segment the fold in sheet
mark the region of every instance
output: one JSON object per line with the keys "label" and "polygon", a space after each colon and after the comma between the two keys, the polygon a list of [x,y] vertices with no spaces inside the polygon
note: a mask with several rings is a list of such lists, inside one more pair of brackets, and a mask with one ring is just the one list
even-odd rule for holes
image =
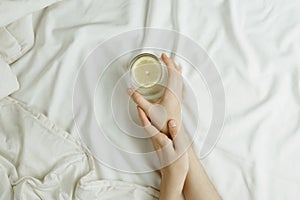
{"label": "fold in sheet", "polygon": [[31,13],[35,12],[44,8],[54,3],[60,1],[58,0],[45,0],[41,1],[37,0],[0,0],[0,26],[5,26],[15,21],[24,17]]}
{"label": "fold in sheet", "polygon": [[16,77],[9,68],[9,64],[13,63],[27,52],[33,46],[34,42],[34,35],[32,23],[32,13],[39,10],[44,8],[58,1],[56,0],[39,1],[35,0],[23,0],[11,1],[13,0],[4,1],[0,0],[0,100],[4,97],[9,95],[19,89],[19,84]]}
{"label": "fold in sheet", "polygon": [[[34,47],[20,59],[12,64],[12,69],[18,76],[21,86],[12,96],[36,107],[49,118],[76,137],[76,130],[73,119],[72,100],[73,83],[79,68],[91,51],[100,43],[113,36],[128,30],[144,27],[151,27],[175,30],[192,38],[206,49],[215,62],[222,77],[226,93],[226,118],[223,135],[213,151],[202,162],[209,176],[223,199],[264,200],[298,200],[300,195],[300,163],[299,154],[300,128],[299,124],[300,114],[300,72],[299,68],[300,36],[300,23],[299,19],[300,1],[250,1],[246,0],[238,1],[231,0],[227,1],[214,0],[204,1],[193,0],[189,1],[158,0],[144,1],[135,0],[125,1],[121,0],[107,1],[84,0],[86,1],[63,1],[33,14],[33,25],[36,37]],[[100,178],[118,180],[159,187],[159,173],[137,174],[121,173],[95,162],[96,170],[100,173]]]}
{"label": "fold in sheet", "polygon": [[8,64],[5,62],[0,58],[0,100],[13,92],[19,89],[19,84],[16,77],[12,72]]}
{"label": "fold in sheet", "polygon": [[0,199],[101,199],[137,199],[153,200],[158,198],[158,191],[149,187],[145,187],[130,183],[108,180],[97,180],[93,158],[87,148],[69,134],[58,127],[43,115],[12,98],[8,97],[0,100],[0,176],[1,180],[0,185]]}

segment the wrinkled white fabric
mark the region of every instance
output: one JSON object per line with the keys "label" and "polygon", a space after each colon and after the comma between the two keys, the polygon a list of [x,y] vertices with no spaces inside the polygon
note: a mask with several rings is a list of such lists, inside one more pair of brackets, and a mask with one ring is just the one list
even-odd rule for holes
{"label": "wrinkled white fabric", "polygon": [[30,14],[20,19],[15,21],[12,23],[2,27],[0,27],[0,57],[9,64],[13,63],[15,61],[28,51],[33,45],[34,43],[34,35],[32,23],[32,15]]}
{"label": "wrinkled white fabric", "polygon": [[44,8],[58,1],[59,0],[45,0],[41,1],[37,0],[0,0],[0,27],[5,26],[11,23],[28,15],[29,14]]}
{"label": "wrinkled white fabric", "polygon": [[16,77],[10,70],[8,64],[12,63],[18,59],[23,55],[33,46],[34,40],[34,35],[32,23],[32,13],[56,2],[56,0],[41,1],[31,0],[19,0],[15,1],[9,0],[0,0],[0,100],[4,97],[9,95],[19,89],[19,84]]}
{"label": "wrinkled white fabric", "polygon": [[4,97],[8,96],[10,94],[15,91],[19,88],[19,84],[15,75],[11,70],[8,64],[0,58],[0,100]]}
{"label": "wrinkled white fabric", "polygon": [[[33,105],[64,129],[74,134],[76,132],[72,114],[72,88],[77,70],[92,49],[99,43],[118,33],[140,27],[152,27],[173,29],[189,36],[204,47],[215,62],[222,77],[226,95],[226,119],[222,137],[213,152],[202,161],[209,176],[224,199],[295,200],[299,198],[300,173],[299,142],[300,96],[299,45],[300,25],[299,18],[300,2],[291,0],[242,1],[224,0],[158,1],[159,0],[144,1],[137,0],[95,1],[91,0],[77,1],[66,0],[33,15],[33,22],[36,38],[35,46],[17,62],[13,64],[13,71],[17,74],[22,88],[13,96],[31,106]],[[157,173],[141,174],[125,174],[96,163],[96,177],[119,180],[124,180],[144,185],[159,187],[159,177]],[[15,123],[20,119],[14,118]],[[33,139],[41,138],[37,136]]]}
{"label": "wrinkled white fabric", "polygon": [[80,200],[91,199],[126,199],[130,200],[137,199],[153,200],[158,198],[158,191],[148,187],[139,186],[135,184],[109,180],[97,180],[93,158],[88,150],[78,140],[73,138],[70,134],[62,130],[40,113],[11,98],[7,97],[0,101],[0,199],[6,200],[13,199],[76,199]]}

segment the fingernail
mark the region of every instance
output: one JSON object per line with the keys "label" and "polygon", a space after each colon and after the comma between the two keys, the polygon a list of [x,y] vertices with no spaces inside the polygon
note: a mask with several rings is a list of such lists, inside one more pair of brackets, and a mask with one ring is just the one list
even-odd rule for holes
{"label": "fingernail", "polygon": [[134,92],[133,89],[129,88],[127,90],[128,95],[130,95],[130,97],[133,93]]}
{"label": "fingernail", "polygon": [[168,58],[166,54],[164,53],[162,53],[162,57],[164,57]]}
{"label": "fingernail", "polygon": [[171,128],[172,127],[176,127],[176,123],[175,120],[171,120],[170,123]]}

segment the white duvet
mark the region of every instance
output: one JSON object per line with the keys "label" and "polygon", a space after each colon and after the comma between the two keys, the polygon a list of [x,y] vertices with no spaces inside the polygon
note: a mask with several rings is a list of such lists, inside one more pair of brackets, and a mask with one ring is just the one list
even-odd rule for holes
{"label": "white duvet", "polygon": [[300,47],[300,3],[292,0],[240,1],[205,0],[179,1],[138,0],[124,1],[94,1],[90,0],[80,1],[64,0],[32,14],[32,24],[35,38],[32,48],[10,64],[12,72],[16,74],[21,88],[9,98],[1,99],[0,114],[0,195],[1,199],[74,199],[149,199],[158,197],[158,191],[152,188],[159,188],[159,174],[155,172],[143,174],[128,174],[113,170],[95,161],[87,149],[78,138],[72,116],[72,88],[77,71],[89,53],[101,42],[121,32],[141,27],[149,27],[164,28],[178,31],[189,36],[204,47],[217,65],[225,88],[226,102],[226,119],[222,136],[214,149],[202,162],[213,183],[224,199],[297,200],[300,196],[300,145],[300,63],[299,59]]}

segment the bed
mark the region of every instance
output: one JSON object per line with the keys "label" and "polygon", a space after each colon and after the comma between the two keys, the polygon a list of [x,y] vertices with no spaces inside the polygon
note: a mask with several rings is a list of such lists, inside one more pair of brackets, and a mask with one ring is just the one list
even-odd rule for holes
{"label": "bed", "polygon": [[[300,195],[300,158],[299,154],[300,130],[300,62],[299,58],[300,46],[300,3],[296,1],[271,0],[259,1],[207,0],[177,1],[140,0],[120,1],[87,0],[83,1],[62,0],[47,2],[34,9],[27,8],[25,3],[7,10],[9,20],[0,22],[3,27],[26,16],[32,26],[32,34],[28,36],[34,42],[29,42],[30,49],[25,49],[19,57],[8,63],[10,67],[9,74],[13,74],[17,77],[18,85],[12,76],[12,94],[2,99],[0,105],[0,199],[117,199],[121,196],[125,199],[158,199],[160,178],[158,172],[138,173],[126,173],[111,168],[96,160],[88,146],[79,138],[73,115],[72,99],[74,79],[85,60],[98,45],[112,37],[122,33],[146,27],[176,31],[192,39],[203,48],[214,62],[223,83],[226,101],[226,113],[222,133],[217,143],[211,152],[201,160],[211,180],[224,199],[248,199],[297,200]],[[21,10],[28,10],[22,14],[10,16],[14,9]],[[4,13],[4,9],[8,2],[4,1],[0,5],[1,17]],[[6,84],[0,81],[2,87]]]}

